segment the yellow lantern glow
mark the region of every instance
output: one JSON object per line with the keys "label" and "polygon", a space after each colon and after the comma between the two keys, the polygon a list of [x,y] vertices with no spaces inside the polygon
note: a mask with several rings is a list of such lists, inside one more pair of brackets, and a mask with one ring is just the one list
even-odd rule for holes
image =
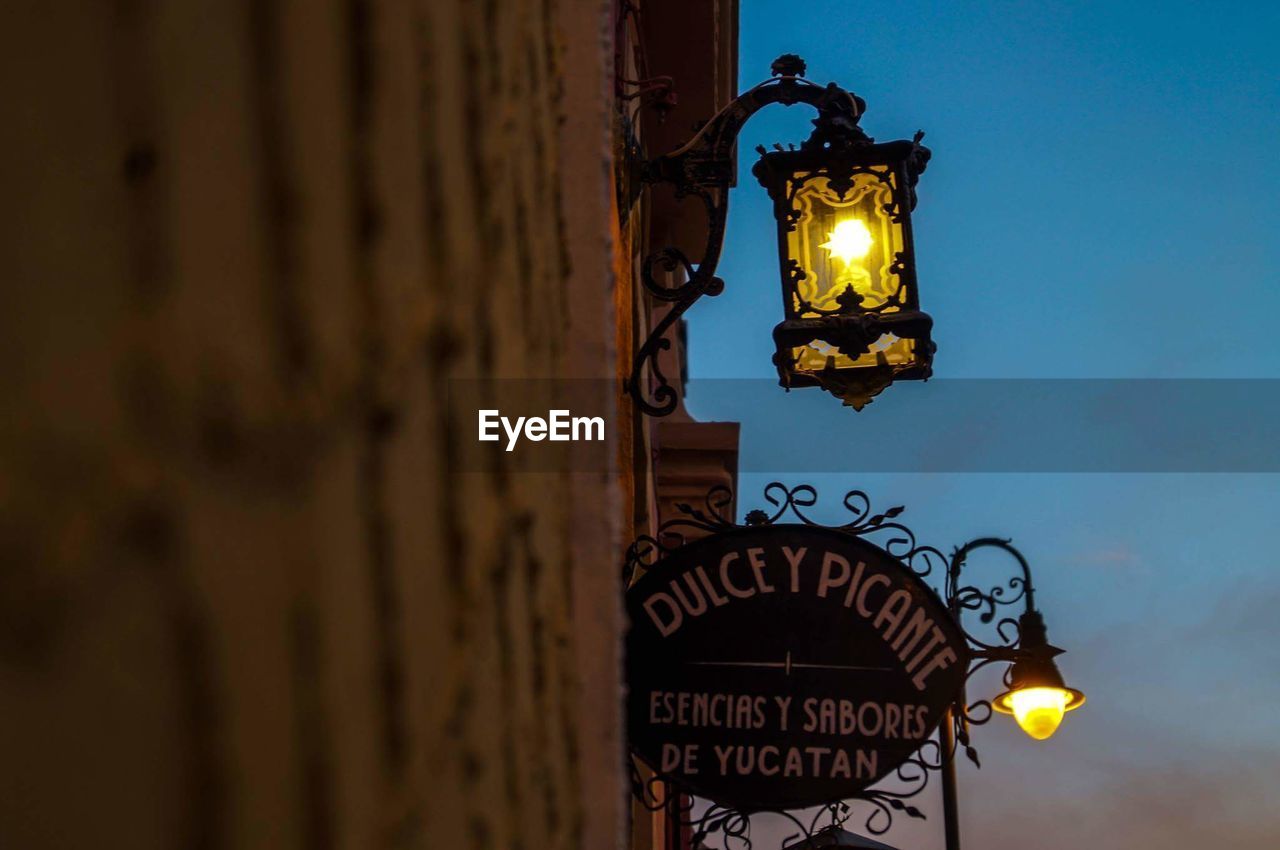
{"label": "yellow lantern glow", "polygon": [[1035,740],[1045,740],[1052,736],[1060,726],[1066,712],[1073,710],[1084,704],[1085,698],[1083,692],[1064,686],[1054,663],[1050,660],[1025,661],[1016,666],[1014,671],[1015,687],[997,697],[992,704],[997,711],[1013,715],[1020,728]]}
{"label": "yellow lantern glow", "polygon": [[893,381],[928,379],[934,347],[930,334],[933,321],[919,308],[910,217],[915,204],[914,186],[930,157],[917,139],[877,144],[866,138],[840,146],[811,141],[797,150],[764,151],[753,172],[773,198],[778,230],[784,321],[775,328],[775,364],[784,387],[820,386],[859,410]]}
{"label": "yellow lantern glow", "polygon": [[833,231],[828,234],[828,241],[819,246],[829,251],[831,255],[843,261],[846,265],[866,257],[875,241],[866,225],[861,219],[846,219],[837,223]]}
{"label": "yellow lantern glow", "polygon": [[[993,699],[990,704],[995,711],[1013,715],[1020,728],[1035,740],[1046,740],[1055,733],[1067,712],[1082,706],[1086,700],[1082,691],[1067,686],[1055,660],[1064,651],[1049,643],[1044,618],[1034,605],[1034,590],[1030,568],[1026,558],[1006,538],[982,537],[971,541],[954,551],[948,573],[948,588],[955,610],[980,606],[968,604],[966,600],[976,597],[984,598],[991,606],[981,619],[988,622],[994,619],[994,607],[1001,603],[1003,587],[999,586],[988,596],[972,587],[960,585],[960,574],[971,552],[986,547],[996,548],[1013,557],[1020,567],[1021,575],[1009,581],[1007,587],[1021,589],[1012,601],[1025,600],[1025,610],[1016,622],[1018,639],[1004,657],[1013,662],[1003,677],[1007,690]],[[1000,623],[1001,635],[1007,621]]]}
{"label": "yellow lantern glow", "polygon": [[1046,740],[1056,731],[1062,720],[1067,706],[1071,700],[1071,695],[1064,690],[1055,688],[1028,688],[1013,693],[1010,698],[1013,714],[1017,723],[1028,735],[1037,740]]}

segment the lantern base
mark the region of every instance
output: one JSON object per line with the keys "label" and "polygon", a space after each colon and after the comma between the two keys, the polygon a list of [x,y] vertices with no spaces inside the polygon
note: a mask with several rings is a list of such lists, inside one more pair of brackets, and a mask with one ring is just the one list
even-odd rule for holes
{"label": "lantern base", "polygon": [[859,413],[881,392],[893,383],[895,375],[892,367],[859,368],[856,374],[844,374],[845,370],[825,370],[814,375],[818,386],[841,400],[844,406],[851,407]]}
{"label": "lantern base", "polygon": [[[774,357],[781,385],[789,390],[796,387],[817,386],[841,399],[845,405],[860,411],[880,392],[897,380],[927,380],[931,375],[932,356],[936,347],[930,337],[932,318],[921,311],[899,311],[891,313],[863,313],[786,320],[777,326],[773,334],[777,350]],[[873,363],[857,365],[853,363],[868,354],[872,346],[887,335],[912,342],[912,356],[908,362],[891,363],[880,352]],[[838,351],[847,364],[839,366],[836,356],[830,356],[822,369],[801,369],[794,351],[822,342]]]}

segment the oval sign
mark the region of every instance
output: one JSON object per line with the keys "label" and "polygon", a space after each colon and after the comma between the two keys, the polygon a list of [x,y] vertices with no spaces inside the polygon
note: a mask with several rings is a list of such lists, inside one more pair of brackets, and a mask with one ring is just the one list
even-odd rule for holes
{"label": "oval sign", "polygon": [[902,765],[932,733],[962,686],[969,661],[965,640],[938,596],[901,561],[868,541],[833,529],[783,524],[732,530],[699,540],[664,557],[627,590],[631,627],[627,638],[628,720],[631,750],[652,768],[700,797],[743,810],[800,808],[855,796]]}

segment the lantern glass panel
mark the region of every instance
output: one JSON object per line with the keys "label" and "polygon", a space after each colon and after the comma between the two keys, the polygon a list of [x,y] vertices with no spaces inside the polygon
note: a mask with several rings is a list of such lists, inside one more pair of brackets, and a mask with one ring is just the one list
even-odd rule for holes
{"label": "lantern glass panel", "polygon": [[[913,301],[894,265],[899,253],[905,251],[902,222],[895,221],[897,177],[892,168],[853,174],[852,185],[841,194],[822,173],[798,178],[791,204],[797,216],[794,227],[788,233],[788,255],[798,263],[803,275],[790,294],[788,306],[789,318],[812,318],[839,312],[850,288],[861,297],[861,309],[890,315]],[[834,346],[820,340],[792,349],[796,371],[820,371],[826,368],[852,368],[881,365],[906,365],[915,359],[914,341],[885,333],[867,352],[855,359],[838,352]]]}

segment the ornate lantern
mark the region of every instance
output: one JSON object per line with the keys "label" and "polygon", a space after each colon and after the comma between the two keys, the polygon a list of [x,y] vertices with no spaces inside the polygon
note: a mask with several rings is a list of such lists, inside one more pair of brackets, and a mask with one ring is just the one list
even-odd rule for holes
{"label": "ornate lantern", "polygon": [[758,150],[762,155],[752,171],[773,199],[778,235],[784,319],[774,330],[775,362],[782,387],[820,386],[859,410],[894,380],[929,378],[934,347],[930,337],[932,319],[919,309],[910,215],[916,204],[915,187],[931,156],[918,132],[913,140],[877,144],[856,126],[865,104],[859,97],[832,100],[826,112],[818,117],[814,134],[797,149]]}
{"label": "ornate lantern", "polygon": [[775,60],[769,80],[739,95],[678,149],[650,160],[631,157],[633,201],[645,184],[669,183],[678,197],[697,197],[707,209],[707,242],[697,262],[675,246],[660,247],[644,259],[640,280],[651,297],[671,305],[636,352],[627,386],[642,413],[666,417],[678,406],[678,393],[661,371],[658,354],[671,346],[668,336],[697,299],[722,293],[725,283],[715,275],[723,241],[737,136],[747,120],[764,105],[805,103],[818,111],[812,135],[798,149],[766,151],[753,171],[773,198],[778,227],[785,319],[774,331],[777,352],[774,358],[783,387],[821,386],[859,410],[894,380],[929,378],[934,347],[930,338],[931,318],[919,309],[910,216],[915,204],[915,186],[931,155],[918,132],[913,140],[877,144],[858,127],[866,102],[833,83],[823,87],[804,79],[805,62],[791,53]]}

